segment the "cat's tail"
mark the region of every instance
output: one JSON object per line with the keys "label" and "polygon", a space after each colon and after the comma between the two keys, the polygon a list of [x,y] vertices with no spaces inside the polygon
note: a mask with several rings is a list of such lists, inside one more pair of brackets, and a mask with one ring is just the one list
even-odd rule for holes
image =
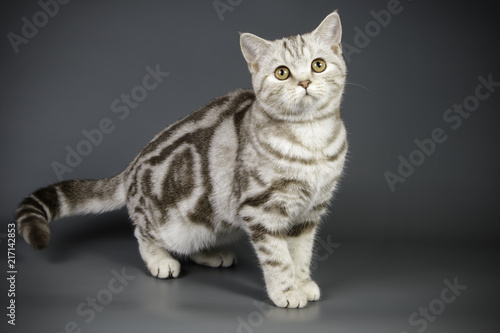
{"label": "cat's tail", "polygon": [[33,247],[37,249],[42,249],[46,247],[50,240],[50,235],[49,222],[62,217],[79,214],[98,213],[114,210],[119,208],[125,205],[126,199],[122,174],[112,178],[108,178],[99,180],[75,180],[63,181],[36,191],[22,201],[16,211],[15,218],[19,234]]}

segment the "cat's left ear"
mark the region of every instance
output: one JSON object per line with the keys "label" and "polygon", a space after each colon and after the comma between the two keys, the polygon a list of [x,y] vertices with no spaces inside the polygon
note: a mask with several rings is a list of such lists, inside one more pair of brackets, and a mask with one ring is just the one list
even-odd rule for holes
{"label": "cat's left ear", "polygon": [[255,35],[248,33],[240,33],[240,46],[244,57],[248,64],[251,74],[258,70],[258,60],[260,56],[267,52],[271,44],[270,42]]}
{"label": "cat's left ear", "polygon": [[327,43],[332,47],[335,52],[341,49],[341,44],[342,30],[340,18],[336,9],[335,11],[326,17],[322,22],[322,23],[311,33],[319,38],[322,42]]}

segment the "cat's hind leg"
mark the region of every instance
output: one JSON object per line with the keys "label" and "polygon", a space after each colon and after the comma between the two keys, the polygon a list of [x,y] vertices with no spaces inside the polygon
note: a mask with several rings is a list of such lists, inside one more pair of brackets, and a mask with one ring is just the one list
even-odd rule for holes
{"label": "cat's hind leg", "polygon": [[223,232],[217,234],[214,244],[208,249],[196,252],[190,255],[191,260],[200,265],[211,267],[231,267],[237,263],[237,256],[231,251],[224,248],[224,246],[235,241],[245,234],[244,232],[238,228],[234,228],[225,223]]}
{"label": "cat's hind leg", "polygon": [[153,241],[144,237],[141,233],[139,228],[137,227],[135,231],[135,235],[139,243],[139,250],[142,258],[146,266],[152,275],[158,278],[164,279],[177,278],[179,275],[181,266],[179,262],[174,258],[163,248],[159,246]]}
{"label": "cat's hind leg", "polygon": [[237,259],[235,254],[231,251],[224,249],[218,250],[209,250],[203,251],[190,255],[191,260],[200,265],[212,267],[229,267],[237,263]]}

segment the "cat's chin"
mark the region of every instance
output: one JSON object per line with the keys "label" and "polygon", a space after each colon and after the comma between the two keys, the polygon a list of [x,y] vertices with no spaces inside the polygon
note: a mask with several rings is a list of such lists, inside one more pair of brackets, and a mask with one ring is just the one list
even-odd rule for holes
{"label": "cat's chin", "polygon": [[300,109],[306,111],[313,109],[314,109],[317,104],[318,104],[316,99],[312,97],[308,96],[303,97],[300,104]]}
{"label": "cat's chin", "polygon": [[304,96],[290,107],[287,109],[287,113],[294,117],[298,117],[302,119],[311,119],[320,118],[331,112],[336,109],[333,107],[329,107],[331,104],[331,99],[324,97],[320,98],[313,95],[309,94]]}
{"label": "cat's chin", "polygon": [[302,112],[317,108],[321,103],[321,100],[317,97],[309,93],[305,93],[298,101],[296,104],[297,106],[297,110],[298,112]]}

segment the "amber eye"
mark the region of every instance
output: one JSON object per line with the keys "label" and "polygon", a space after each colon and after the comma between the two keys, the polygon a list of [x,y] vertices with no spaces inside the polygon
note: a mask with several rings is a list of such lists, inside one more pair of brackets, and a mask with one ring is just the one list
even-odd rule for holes
{"label": "amber eye", "polygon": [[285,80],[289,78],[290,76],[290,72],[288,68],[284,66],[279,66],[275,71],[275,75],[277,79],[281,80]]}
{"label": "amber eye", "polygon": [[326,63],[324,60],[320,59],[317,59],[313,61],[311,65],[313,70],[314,71],[318,73],[319,73],[323,72],[326,68]]}

